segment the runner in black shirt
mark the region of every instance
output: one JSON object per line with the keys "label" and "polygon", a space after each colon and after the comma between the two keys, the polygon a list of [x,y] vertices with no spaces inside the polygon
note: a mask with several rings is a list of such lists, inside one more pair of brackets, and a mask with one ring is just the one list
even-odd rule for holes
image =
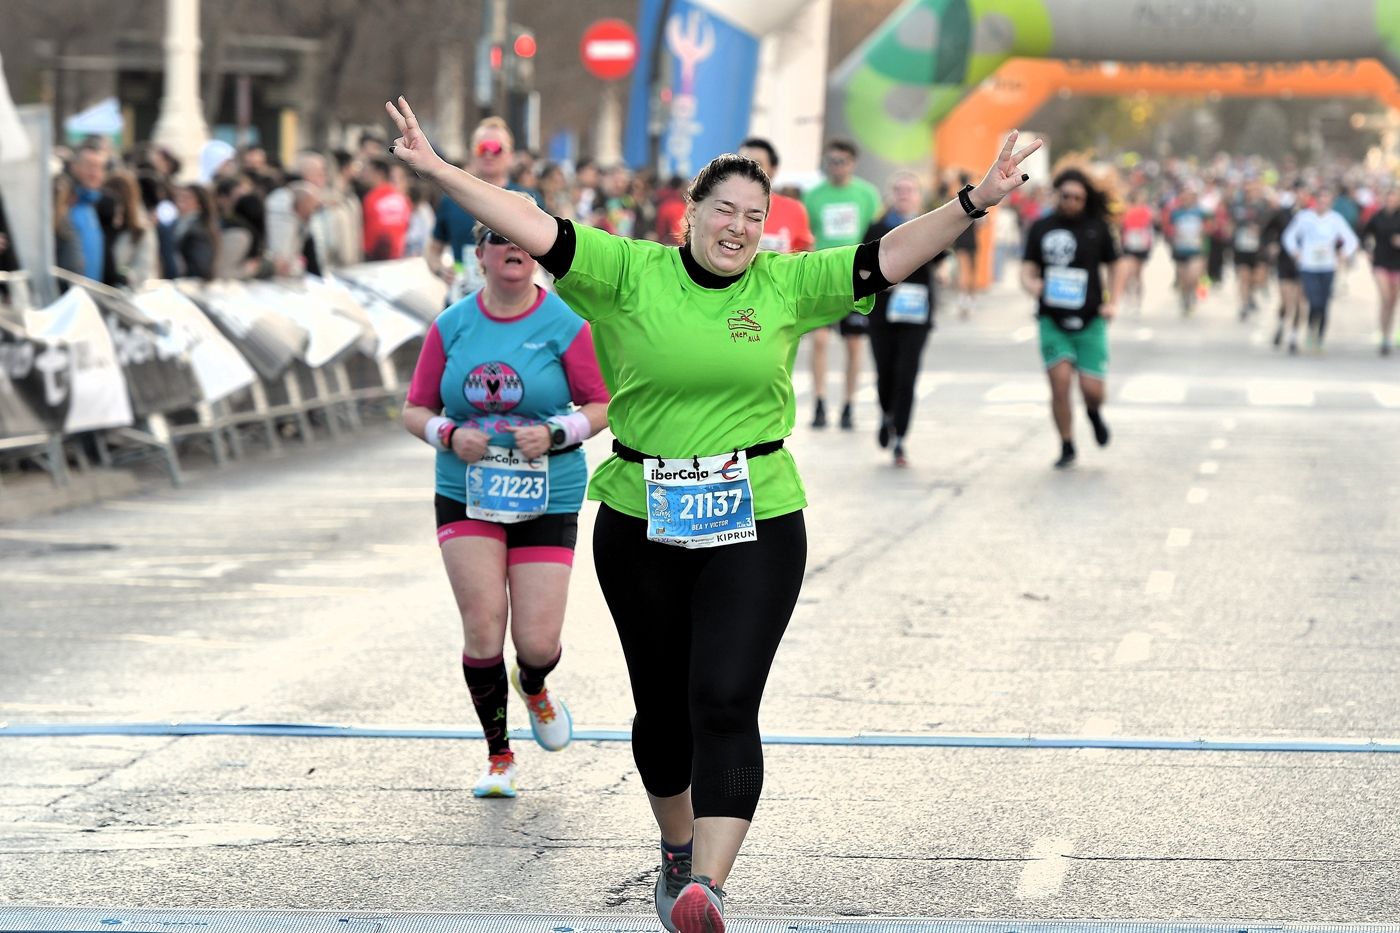
{"label": "runner in black shirt", "polygon": [[1380,354],[1390,356],[1397,297],[1400,293],[1400,187],[1392,187],[1386,194],[1382,208],[1368,221],[1363,230],[1363,241],[1368,243],[1375,278],[1379,292]]}
{"label": "runner in black shirt", "polygon": [[[1054,467],[1062,469],[1076,461],[1071,400],[1073,375],[1077,370],[1082,397],[1099,446],[1107,445],[1111,435],[1099,412],[1106,396],[1105,384],[1108,356],[1106,323],[1115,313],[1114,303],[1127,277],[1106,219],[1107,210],[1104,196],[1079,169],[1069,168],[1057,175],[1054,186],[1058,197],[1056,212],[1033,223],[1028,231],[1021,278],[1023,287],[1038,300],[1041,351],[1052,391],[1052,413],[1062,441],[1061,455]],[[1105,264],[1116,268],[1111,295],[1105,300],[1100,267]]]}
{"label": "runner in black shirt", "polygon": [[1299,181],[1294,183],[1292,192],[1286,192],[1265,227],[1264,240],[1266,247],[1275,255],[1280,297],[1277,326],[1273,341],[1274,347],[1281,348],[1286,328],[1290,331],[1289,353],[1298,353],[1298,336],[1303,316],[1303,300],[1297,264],[1281,244],[1282,234],[1302,205],[1307,187]]}

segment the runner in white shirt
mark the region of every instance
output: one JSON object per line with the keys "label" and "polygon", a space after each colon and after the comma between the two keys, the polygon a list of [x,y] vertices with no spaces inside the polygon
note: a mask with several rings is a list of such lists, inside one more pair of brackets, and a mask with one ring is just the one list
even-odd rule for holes
{"label": "runner in white shirt", "polygon": [[1311,209],[1300,211],[1285,230],[1282,239],[1283,248],[1293,257],[1299,268],[1302,288],[1309,307],[1309,344],[1319,350],[1325,336],[1328,310],[1339,254],[1349,258],[1360,248],[1358,238],[1344,217],[1332,209],[1333,194],[1329,189],[1318,189]]}

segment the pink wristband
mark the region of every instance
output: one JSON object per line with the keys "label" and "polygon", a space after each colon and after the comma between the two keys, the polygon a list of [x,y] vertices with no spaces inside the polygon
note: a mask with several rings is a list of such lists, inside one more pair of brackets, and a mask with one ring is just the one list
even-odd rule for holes
{"label": "pink wristband", "polygon": [[581,443],[592,435],[593,431],[587,416],[581,411],[575,411],[565,415],[556,417],[551,420],[558,424],[565,432],[565,446],[572,446]]}

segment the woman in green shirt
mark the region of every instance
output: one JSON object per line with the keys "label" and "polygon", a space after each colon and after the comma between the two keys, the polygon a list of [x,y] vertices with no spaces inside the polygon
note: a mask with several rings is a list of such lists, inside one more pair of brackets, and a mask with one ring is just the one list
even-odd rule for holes
{"label": "woman in green shirt", "polygon": [[540,260],[571,307],[592,324],[600,367],[611,396],[608,421],[618,440],[590,482],[588,497],[600,501],[593,541],[595,567],[623,646],[636,707],[631,746],[662,836],[662,859],[656,887],[657,914],[669,931],[721,933],[725,882],[755,813],[764,774],[757,714],[769,668],[796,602],[806,564],[805,495],[793,458],[782,446],[796,419],[791,373],[800,337],[856,309],[868,314],[876,293],[902,280],[949,246],[970,221],[1026,181],[1019,164],[1041,141],[1015,152],[1013,132],[980,185],[959,192],[959,200],[907,221],[872,243],[793,254],[757,251],[769,203],[769,179],[755,163],[735,155],[719,156],[701,171],[687,191],[686,242],[679,248],[625,239],[558,218],[445,162],[434,152],[404,98],[385,106],[401,132],[389,151],[490,227]]}

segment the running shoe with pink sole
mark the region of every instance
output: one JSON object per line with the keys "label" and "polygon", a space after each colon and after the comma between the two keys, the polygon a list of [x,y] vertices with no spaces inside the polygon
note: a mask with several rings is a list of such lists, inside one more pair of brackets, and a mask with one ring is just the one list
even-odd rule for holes
{"label": "running shoe with pink sole", "polygon": [[723,916],[725,892],[705,876],[693,875],[692,882],[683,889],[671,910],[671,924],[678,933],[724,933],[725,927]]}

